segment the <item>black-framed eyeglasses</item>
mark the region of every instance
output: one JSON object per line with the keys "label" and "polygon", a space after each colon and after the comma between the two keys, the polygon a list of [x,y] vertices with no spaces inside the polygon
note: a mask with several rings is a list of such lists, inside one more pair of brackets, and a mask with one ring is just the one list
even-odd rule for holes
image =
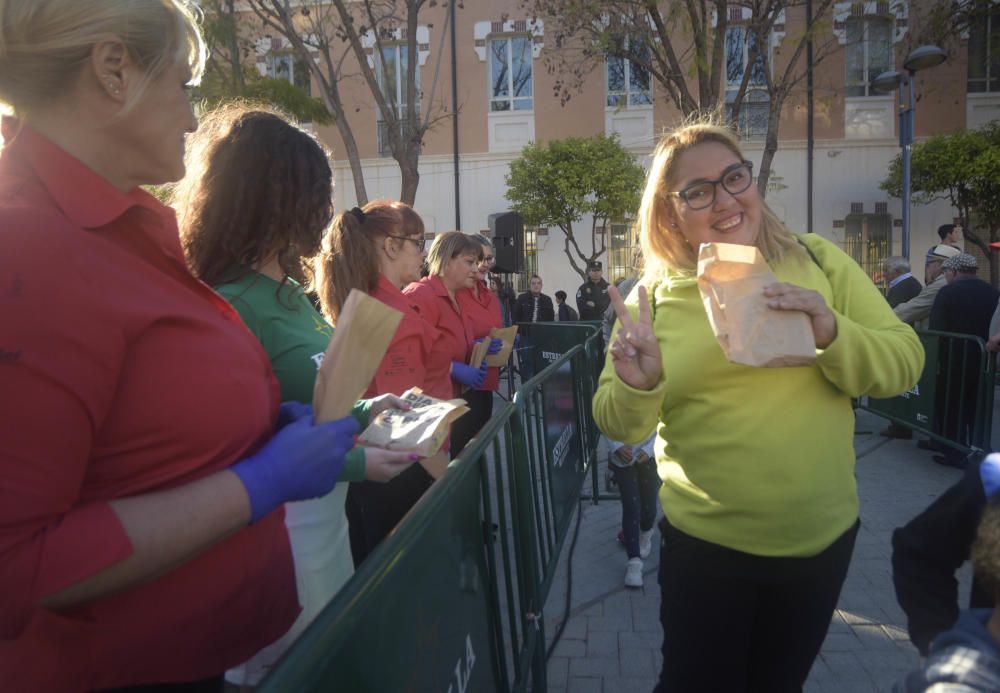
{"label": "black-framed eyeglasses", "polygon": [[406,241],[410,241],[414,243],[419,251],[424,251],[426,244],[426,238],[423,237],[394,235],[386,234],[386,237]]}
{"label": "black-framed eyeglasses", "polygon": [[745,160],[730,166],[724,170],[722,176],[716,180],[702,181],[691,185],[680,191],[675,191],[671,193],[681,199],[693,210],[703,209],[715,203],[717,186],[721,185],[729,194],[736,195],[746,191],[752,183],[753,178],[752,173],[753,163]]}
{"label": "black-framed eyeglasses", "polygon": [[496,263],[495,262],[495,257],[492,255],[484,255],[482,259],[478,262],[484,262],[490,265],[491,266]]}

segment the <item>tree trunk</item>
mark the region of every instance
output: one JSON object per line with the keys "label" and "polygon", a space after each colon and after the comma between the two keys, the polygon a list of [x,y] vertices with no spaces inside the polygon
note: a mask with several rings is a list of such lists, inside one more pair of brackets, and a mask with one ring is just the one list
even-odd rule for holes
{"label": "tree trunk", "polygon": [[758,172],[758,189],[762,199],[766,198],[767,185],[770,176],[773,159],[778,148],[778,128],[783,99],[779,97],[771,105],[768,116],[768,126],[760,168]]}

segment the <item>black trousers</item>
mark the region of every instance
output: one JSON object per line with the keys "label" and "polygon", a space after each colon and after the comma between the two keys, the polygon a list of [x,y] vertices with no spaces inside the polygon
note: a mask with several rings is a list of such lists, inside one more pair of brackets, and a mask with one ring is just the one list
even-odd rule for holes
{"label": "black trousers", "polygon": [[467,390],[462,396],[470,409],[467,413],[455,420],[452,425],[450,443],[450,454],[452,459],[456,458],[468,442],[477,435],[480,430],[491,418],[493,402],[493,391],[481,390]]}
{"label": "black trousers", "polygon": [[351,483],[347,494],[346,507],[350,543],[354,565],[358,566],[395,527],[409,510],[432,484],[434,480],[420,464],[414,464],[387,483],[367,481]]}
{"label": "black trousers", "polygon": [[660,618],[664,629],[663,666],[655,693],[743,692],[780,693],[800,691],[825,638],[846,575],[858,528],[856,523],[820,554],[808,558],[762,557],[740,552],[691,537],[670,525],[664,517],[660,524],[662,537],[659,576],[662,597]]}

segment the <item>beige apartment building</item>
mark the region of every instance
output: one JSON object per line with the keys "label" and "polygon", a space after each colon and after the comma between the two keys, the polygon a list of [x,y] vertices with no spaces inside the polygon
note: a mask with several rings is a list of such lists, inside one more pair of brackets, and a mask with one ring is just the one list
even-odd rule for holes
{"label": "beige apartment building", "polygon": [[[558,20],[527,17],[517,0],[467,0],[456,12],[454,62],[445,7],[423,10],[416,33],[419,70],[419,114],[438,120],[424,139],[416,206],[431,233],[458,228],[469,233],[488,229],[488,215],[509,210],[504,181],[508,166],[526,143],[614,132],[641,163],[646,163],[659,133],[681,120],[657,83],[618,60],[597,65],[565,106],[554,93],[559,74],[551,74],[546,60]],[[784,106],[767,202],[793,230],[807,231],[809,154],[812,150],[812,230],[839,244],[870,270],[881,257],[901,252],[901,203],[878,189],[898,151],[897,95],[873,93],[868,81],[885,69],[901,69],[922,16],[918,3],[894,2],[837,2],[825,24],[830,51],[814,68],[813,141],[809,147],[805,79],[800,82]],[[916,138],[973,128],[1000,116],[1000,15],[995,13],[946,45],[948,62],[916,75]],[[400,174],[385,142],[385,128],[368,87],[355,75],[339,82],[362,159],[368,198],[399,197]],[[543,277],[547,294],[561,288],[572,294],[581,281],[566,261],[560,229],[527,230],[528,265]],[[952,221],[956,212],[944,203],[912,207],[910,256],[920,277],[925,250],[937,241],[936,227]],[[388,71],[370,56],[384,88],[395,90],[400,108],[406,108],[400,66],[408,59],[403,28],[382,41]],[[752,89],[740,123],[749,157],[759,164],[766,124],[766,93]],[[266,36],[257,43],[258,69],[304,82],[285,40]],[[319,127],[318,134],[332,147],[336,161],[336,207],[343,210],[355,205],[355,190],[340,137],[335,127]],[[604,261],[609,281],[625,276],[631,238],[627,218],[607,229],[610,251]],[[801,31],[805,20],[799,7],[777,24],[767,47],[778,70],[791,52],[782,40]],[[740,30],[741,9],[732,7],[727,38],[727,57],[739,69],[746,59],[745,31]],[[451,106],[453,82],[457,104],[457,128]],[[727,83],[727,97],[739,86]]]}

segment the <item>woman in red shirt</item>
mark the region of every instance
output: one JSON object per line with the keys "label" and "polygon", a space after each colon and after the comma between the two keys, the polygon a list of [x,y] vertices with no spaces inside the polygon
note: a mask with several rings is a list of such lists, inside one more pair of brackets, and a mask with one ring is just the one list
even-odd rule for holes
{"label": "woman in red shirt", "polygon": [[201,70],[205,47],[190,9],[178,0],[4,0],[0,33],[0,100],[12,105],[17,118],[4,118],[0,162],[0,392],[0,678],[6,691],[75,691],[163,684],[156,691],[195,685],[222,690],[222,672],[282,635],[298,614],[293,567],[281,509],[282,503],[324,495],[333,488],[357,424],[349,419],[315,427],[307,406],[279,406],[279,391],[266,355],[229,304],[190,274],[183,258],[174,213],[138,186],[178,180],[184,175],[184,138],[197,127],[185,87]]}
{"label": "woman in red shirt", "polygon": [[[474,340],[471,323],[464,315],[458,296],[475,285],[477,274],[477,264],[482,254],[481,246],[470,237],[458,231],[451,231],[436,235],[428,254],[429,275],[409,285],[403,292],[414,301],[423,317],[442,334],[437,346],[444,351],[450,361],[450,379],[442,383],[439,393],[430,393],[440,398],[451,399],[482,387],[488,371],[484,360],[475,366],[468,363]],[[455,458],[475,432],[462,421],[468,414],[455,421],[450,444],[451,457]]]}
{"label": "woman in red shirt", "polygon": [[[494,251],[491,242],[482,235],[474,234],[469,237],[481,246],[481,254],[478,264],[475,283],[471,288],[457,292],[458,302],[469,331],[474,339],[490,340],[492,349],[497,350],[503,345],[490,337],[490,330],[504,327],[498,296],[488,286],[489,273],[494,263]],[[489,419],[492,413],[493,395],[499,388],[499,367],[489,367],[483,383],[477,388],[467,390],[463,396],[471,410],[455,422],[452,433],[454,441],[464,436],[464,442],[460,441],[462,446],[475,435]]]}
{"label": "woman in red shirt", "polygon": [[[441,341],[439,333],[426,321],[410,299],[401,292],[400,288],[418,279],[427,254],[424,250],[424,225],[419,215],[409,206],[401,202],[382,200],[337,215],[315,263],[316,284],[323,313],[334,325],[351,289],[359,289],[404,314],[403,318],[364,397],[369,398],[384,394],[399,395],[412,387],[419,387],[430,395],[441,396],[441,383],[447,383],[450,363],[446,354],[435,346]],[[434,481],[420,464],[415,464],[386,484],[364,481],[350,484],[346,503],[352,554],[357,567],[396,525]]]}

